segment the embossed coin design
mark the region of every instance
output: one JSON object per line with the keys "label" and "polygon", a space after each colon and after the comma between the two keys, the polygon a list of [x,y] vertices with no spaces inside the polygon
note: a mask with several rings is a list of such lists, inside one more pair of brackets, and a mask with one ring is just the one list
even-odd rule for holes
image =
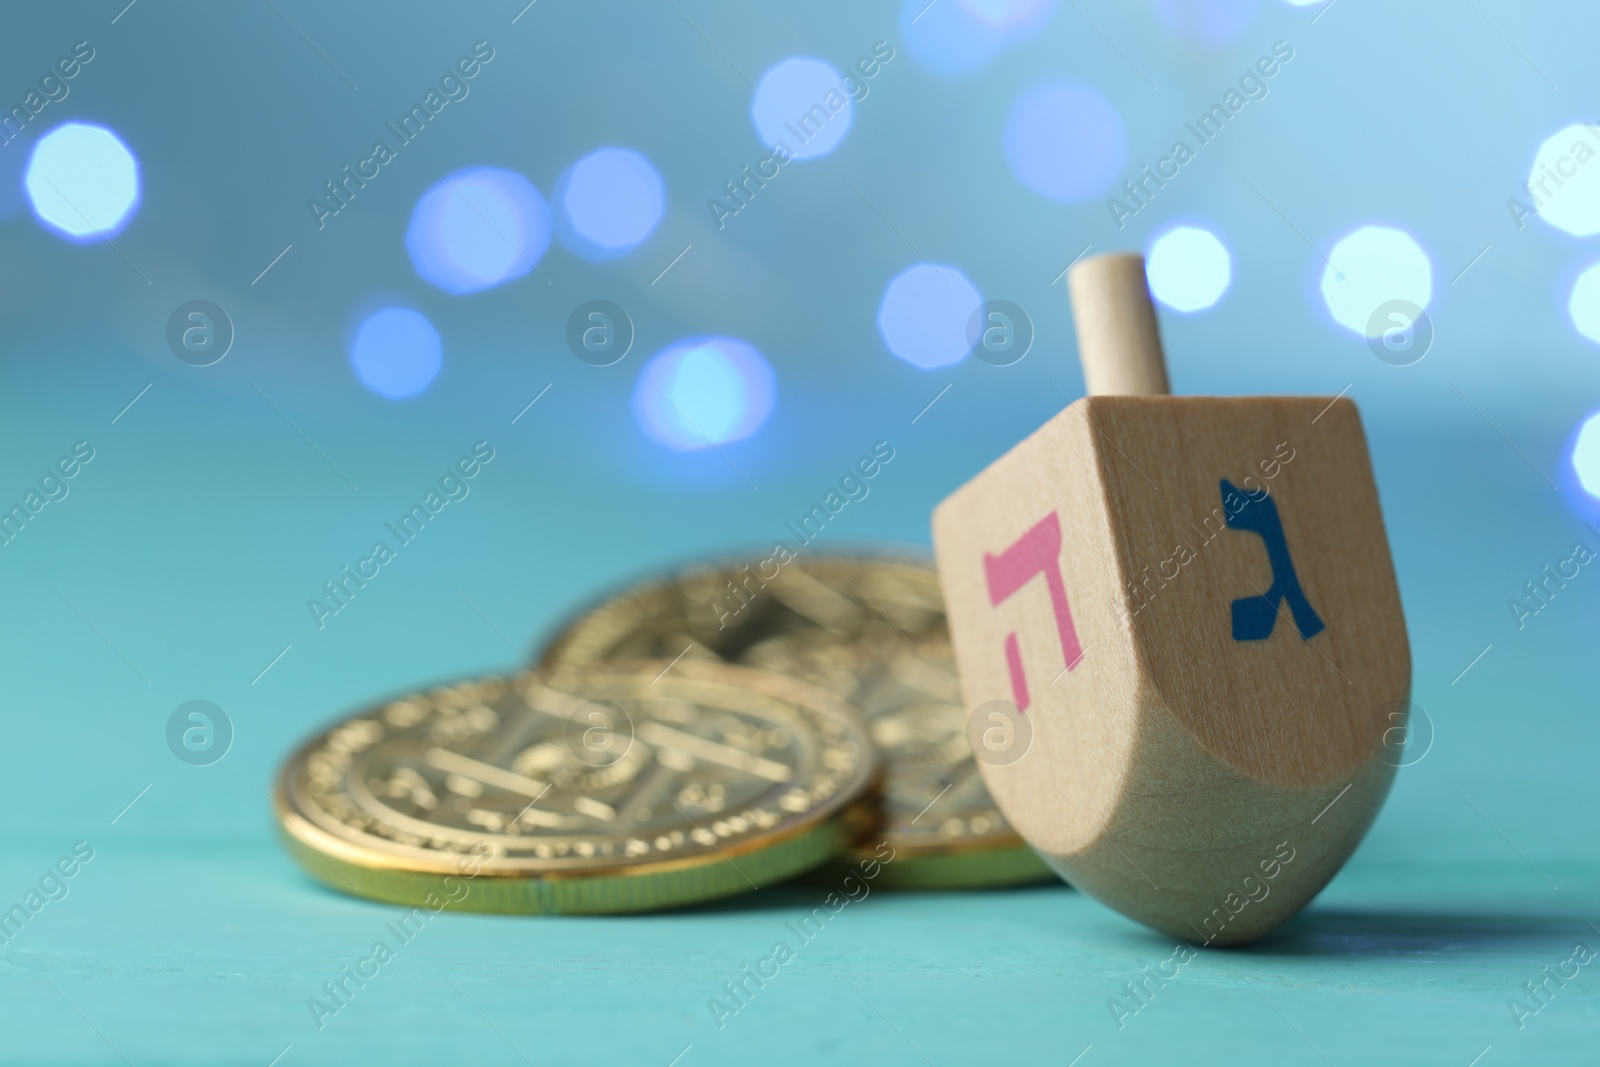
{"label": "embossed coin design", "polygon": [[611,301],[596,298],[579,305],[570,315],[566,325],[566,339],[569,349],[582,361],[596,367],[608,367],[620,361],[630,352],[634,337],[634,329],[631,319],[623,308]]}
{"label": "embossed coin design", "polygon": [[178,359],[197,367],[209,366],[218,362],[228,354],[234,339],[234,329],[231,319],[223,308],[211,301],[198,299],[185,302],[173,311],[166,325],[166,337],[169,348]]}
{"label": "embossed coin design", "polygon": [[782,675],[714,663],[653,661],[572,668],[544,680],[533,672],[480,678],[398,698],[349,718],[313,738],[289,759],[279,775],[276,804],[288,849],[310,873],[335,889],[405,905],[505,913],[617,913],[661,909],[751,890],[824,863],[862,830],[865,820],[857,801],[872,785],[878,769],[867,723],[854,709],[825,691]]}
{"label": "embossed coin design", "polygon": [[722,660],[780,672],[824,688],[853,704],[871,720],[873,737],[885,754],[886,770],[879,826],[852,851],[860,858],[869,858],[880,839],[894,847],[895,861],[884,866],[881,885],[922,888],[972,887],[1053,880],[1054,876],[1007,824],[986,791],[968,741],[968,711],[962,704],[937,576],[929,566],[907,560],[841,557],[795,558],[793,553],[776,553],[762,561],[688,567],[673,578],[646,583],[600,605],[570,626],[541,657],[544,670],[620,657],[681,657],[681,664]]}
{"label": "embossed coin design", "polygon": [[610,701],[586,700],[573,707],[566,717],[565,741],[570,752],[580,760],[593,767],[608,767],[625,758],[631,749],[634,738],[633,721],[625,709]]}
{"label": "embossed coin design", "polygon": [[168,718],[165,733],[168,747],[177,758],[190,765],[200,767],[212,765],[224,758],[230,749],[233,738],[233,729],[231,720],[224,710],[214,703],[206,700],[190,700],[178,706]]}

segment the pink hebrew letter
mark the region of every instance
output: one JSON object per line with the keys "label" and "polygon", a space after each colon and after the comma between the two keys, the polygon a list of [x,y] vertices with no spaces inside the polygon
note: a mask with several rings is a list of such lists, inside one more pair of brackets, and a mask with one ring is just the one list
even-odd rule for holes
{"label": "pink hebrew letter", "polygon": [[[1042,573],[1046,579],[1067,671],[1073,669],[1081,659],[1082,651],[1075,630],[1059,564],[1061,537],[1057,514],[1052,512],[1026,532],[1012,545],[997,555],[985,553],[984,564],[991,604],[997,606],[1028,583],[1036,575]],[[1013,631],[1007,635],[1005,650],[1015,703],[1024,712],[1029,706],[1030,698],[1021,660],[1017,634]]]}

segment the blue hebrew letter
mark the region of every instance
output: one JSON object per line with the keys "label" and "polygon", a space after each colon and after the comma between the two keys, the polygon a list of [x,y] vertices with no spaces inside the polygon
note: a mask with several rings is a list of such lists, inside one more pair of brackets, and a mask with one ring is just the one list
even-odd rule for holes
{"label": "blue hebrew letter", "polygon": [[1245,493],[1223,478],[1219,484],[1228,528],[1256,532],[1262,539],[1272,571],[1272,584],[1264,594],[1237,599],[1232,602],[1232,635],[1235,641],[1264,640],[1271,635],[1278,617],[1280,601],[1287,601],[1293,618],[1302,639],[1309,639],[1326,628],[1302,589],[1292,561],[1279,514],[1274,501],[1265,492]]}

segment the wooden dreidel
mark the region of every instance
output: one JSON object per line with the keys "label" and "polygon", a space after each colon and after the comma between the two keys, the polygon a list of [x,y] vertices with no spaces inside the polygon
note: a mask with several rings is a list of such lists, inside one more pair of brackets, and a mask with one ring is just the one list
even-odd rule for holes
{"label": "wooden dreidel", "polygon": [[1130,917],[1196,944],[1235,944],[1261,937],[1298,911],[1330,880],[1361,840],[1388,792],[1403,743],[1410,684],[1410,656],[1399,597],[1357,408],[1342,397],[1171,397],[1142,257],[1117,253],[1083,261],[1068,278],[1089,397],[1076,401],[942,502],[933,514],[934,542],[974,745],[987,786],[1011,824],[1071,884]]}

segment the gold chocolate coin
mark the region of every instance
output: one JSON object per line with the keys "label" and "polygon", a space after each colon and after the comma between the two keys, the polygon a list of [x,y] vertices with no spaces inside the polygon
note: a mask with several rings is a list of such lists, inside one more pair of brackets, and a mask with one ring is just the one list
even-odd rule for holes
{"label": "gold chocolate coin", "polygon": [[[931,567],[908,560],[840,557],[798,558],[791,553],[757,562],[690,566],[670,579],[644,583],[586,613],[560,635],[541,658],[546,670],[626,656],[681,657],[681,663],[724,661],[780,672],[827,689],[866,713],[886,764],[881,823],[867,844],[886,838],[896,858],[884,867],[880,883],[906,888],[984,887],[1050,880],[1055,876],[1007,823],[986,790],[967,739],[967,725],[937,575]],[[871,847],[856,847],[852,858],[873,856]]]}
{"label": "gold chocolate coin", "polygon": [[395,699],[356,715],[315,736],[290,758],[279,775],[276,804],[289,850],[310,873],[335,889],[411,906],[508,913],[620,913],[673,907],[761,887],[828,861],[863,829],[858,801],[876,780],[877,758],[866,721],[850,705],[823,690],[783,675],[717,663],[666,661],[579,666],[546,680],[534,672],[478,678]]}

